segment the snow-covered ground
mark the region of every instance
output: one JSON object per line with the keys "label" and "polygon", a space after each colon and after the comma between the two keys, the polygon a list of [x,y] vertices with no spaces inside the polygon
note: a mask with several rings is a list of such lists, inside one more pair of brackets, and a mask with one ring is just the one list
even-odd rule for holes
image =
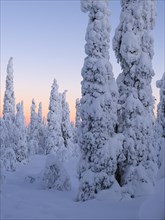
{"label": "snow-covered ground", "polygon": [[[113,186],[110,190],[106,190],[99,193],[96,199],[84,202],[77,202],[76,197],[78,189],[78,182],[76,170],[77,160],[73,159],[64,164],[71,178],[72,187],[71,191],[59,191],[52,189],[44,189],[42,183],[39,177],[45,164],[46,156],[41,156],[37,155],[30,158],[30,162],[28,164],[19,166],[16,172],[6,172],[6,178],[3,185],[1,185],[1,202],[0,206],[1,210],[1,219],[42,219],[149,219],[165,219],[164,208],[165,206],[164,179],[160,179],[157,183],[154,194],[150,196],[145,196],[132,199],[128,197],[122,197],[118,186]],[[33,176],[36,180],[32,183],[29,183],[35,179],[29,178]]]}

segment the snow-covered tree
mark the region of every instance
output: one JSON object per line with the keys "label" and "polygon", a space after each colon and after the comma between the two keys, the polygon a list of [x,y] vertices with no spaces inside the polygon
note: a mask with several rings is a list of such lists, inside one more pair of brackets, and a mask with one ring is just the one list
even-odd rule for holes
{"label": "snow-covered tree", "polygon": [[49,154],[51,152],[57,153],[58,152],[62,152],[62,151],[64,148],[64,141],[62,136],[61,125],[62,118],[61,105],[61,96],[58,91],[58,88],[57,81],[54,79],[51,90],[49,108],[49,110],[47,118],[48,126],[48,131],[45,146],[45,154]]}
{"label": "snow-covered tree", "polygon": [[157,81],[157,88],[160,88],[160,101],[157,108],[157,117],[155,125],[155,129],[156,133],[155,138],[155,143],[157,147],[158,159],[158,165],[160,169],[159,172],[159,177],[165,177],[165,141],[165,72],[162,77],[162,79]]}
{"label": "snow-covered tree", "polygon": [[46,125],[44,123],[42,116],[42,104],[40,101],[38,109],[38,153],[40,154],[44,154],[45,143],[46,133]]}
{"label": "snow-covered tree", "polygon": [[6,85],[4,97],[3,114],[3,119],[5,120],[9,120],[13,123],[14,122],[15,114],[15,99],[14,94],[13,77],[13,58],[11,57],[8,62],[7,68]]}
{"label": "snow-covered tree", "polygon": [[6,148],[3,161],[3,165],[5,168],[5,170],[10,171],[15,171],[16,169],[16,157],[15,153],[13,149],[8,147],[9,148]]}
{"label": "snow-covered tree", "polygon": [[64,144],[66,148],[71,147],[71,146],[73,142],[73,136],[70,120],[70,115],[69,106],[66,100],[66,91],[67,93],[66,89],[62,94],[62,98],[61,102],[62,108],[62,120],[61,125],[62,135],[64,140]]}
{"label": "snow-covered tree", "polygon": [[3,112],[3,120],[2,118],[1,123],[2,127],[0,129],[2,130],[1,137],[2,144],[1,147],[2,147],[1,150],[3,154],[3,163],[6,170],[10,171],[14,171],[15,169],[15,152],[14,152],[16,148],[15,135],[15,99],[14,95],[13,76],[13,58],[11,57],[8,62],[7,68],[6,85],[4,97]]}
{"label": "snow-covered tree", "polygon": [[110,32],[109,19],[109,6],[107,0],[98,1],[96,0],[81,0],[81,8],[83,12],[89,12],[89,21],[86,34],[86,40],[85,51],[87,55],[82,70],[82,75],[83,79],[82,84],[82,94],[80,112],[81,116],[81,120],[79,136],[79,143],[82,156],[79,165],[79,173],[80,185],[78,199],[84,201],[95,197],[95,194],[101,190],[109,188],[112,184],[114,180],[114,176],[116,169],[117,162],[116,159],[116,152],[113,148],[114,154],[109,153],[113,147],[117,147],[118,143],[115,141],[110,143],[110,139],[115,137],[115,130],[117,123],[117,103],[118,93],[112,71],[111,65],[109,61],[109,36]]}
{"label": "snow-covered tree", "polygon": [[38,153],[38,114],[36,112],[36,105],[34,99],[32,101],[31,107],[31,111],[30,122],[28,130],[28,148],[29,154],[33,155],[34,154]]}
{"label": "snow-covered tree", "polygon": [[81,121],[80,108],[80,100],[78,99],[76,99],[76,115],[75,126],[77,129],[80,125]]}
{"label": "snow-covered tree", "polygon": [[76,112],[75,124],[74,135],[74,141],[77,145],[78,142],[78,139],[79,135],[78,134],[81,121],[80,108],[80,100],[78,99],[76,99],[76,106],[75,104]]}
{"label": "snow-covered tree", "polygon": [[27,138],[26,133],[25,122],[23,106],[23,100],[22,102],[17,104],[16,107],[17,111],[15,119],[15,129],[16,145],[17,146],[15,150],[16,157],[17,161],[21,162],[22,161],[27,158],[27,150],[28,152],[27,145]]}
{"label": "snow-covered tree", "polygon": [[66,171],[64,167],[60,161],[59,161],[58,157],[53,154],[49,154],[47,157],[45,166],[43,172],[43,179],[42,177],[44,188],[51,189],[51,188],[62,191],[67,191],[71,189],[71,185],[69,176]]}
{"label": "snow-covered tree", "polygon": [[[155,165],[155,151],[152,143],[154,118],[153,113],[153,109],[154,99],[152,95],[151,82],[154,72],[152,67],[153,49],[153,40],[149,31],[154,27],[156,13],[155,10],[155,0],[121,0],[121,5],[122,9],[120,17],[120,23],[116,30],[113,42],[113,47],[118,61],[121,64],[122,72],[118,77],[117,82],[119,89],[119,101],[120,109],[118,112],[118,116],[119,124],[118,131],[123,133],[125,137],[123,146],[124,148],[125,161],[119,165],[120,179],[119,181],[121,185],[130,184],[134,185],[134,180],[137,179],[136,172],[131,172],[134,170],[139,166],[143,167],[147,173],[146,179],[143,178],[145,175],[137,180],[139,184],[143,182],[154,181]],[[130,178],[128,178],[128,172],[131,174]]]}
{"label": "snow-covered tree", "polygon": [[42,103],[40,101],[38,109],[38,122],[41,123],[42,123],[43,119],[42,118]]}

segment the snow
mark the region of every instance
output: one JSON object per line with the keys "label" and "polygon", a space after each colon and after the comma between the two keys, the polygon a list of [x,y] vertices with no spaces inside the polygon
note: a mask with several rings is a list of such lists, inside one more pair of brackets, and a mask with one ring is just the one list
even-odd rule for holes
{"label": "snow", "polygon": [[163,219],[164,203],[164,179],[158,180],[156,187],[156,193],[151,196],[143,196],[132,199],[131,198],[121,194],[121,189],[117,183],[114,183],[110,189],[101,191],[94,200],[90,200],[85,202],[77,202],[76,199],[78,191],[78,179],[76,169],[78,159],[74,158],[64,163],[64,165],[67,169],[71,180],[72,189],[69,191],[60,191],[53,189],[43,189],[39,180],[32,183],[28,182],[25,178],[28,176],[37,176],[44,168],[47,156],[40,155],[30,156],[28,165],[18,165],[16,172],[5,172],[6,177],[2,186],[1,201],[1,219],[41,219],[140,219],[151,219]]}
{"label": "snow", "polygon": [[[120,18],[120,22],[115,34],[113,46],[117,59],[121,64],[122,72],[118,77],[116,84],[109,59],[109,36],[110,32],[108,0],[81,0],[81,8],[83,12],[88,12],[89,22],[87,27],[85,51],[87,56],[82,69],[82,99],[76,101],[76,128],[70,123],[69,114],[69,107],[66,101],[66,91],[59,94],[57,80],[53,81],[51,91],[47,124],[42,118],[42,106],[40,102],[37,114],[35,101],[32,100],[30,125],[26,128],[24,122],[23,102],[16,104],[17,111],[15,115],[15,102],[13,82],[13,57],[10,58],[7,67],[6,87],[4,98],[3,119],[0,118],[0,140],[1,146],[0,151],[1,155],[0,162],[0,215],[1,219],[116,219],[153,219],[158,220],[165,219],[165,171],[164,166],[165,126],[165,72],[162,79],[157,82],[157,86],[160,90],[160,102],[158,106],[157,120],[154,119],[153,110],[154,99],[152,95],[151,82],[154,72],[152,65],[152,59],[154,54],[153,45],[153,39],[150,33],[154,26],[156,14],[155,0],[148,1],[138,0],[121,0],[122,9]],[[48,155],[36,155],[44,153]]]}
{"label": "snow", "polygon": [[[148,219],[153,220],[151,219],[162,220],[165,218],[165,206],[164,208],[165,202],[165,187],[164,189],[165,183],[165,178],[164,178],[160,180],[159,180],[156,185],[156,193],[152,196],[149,197],[142,205],[140,209],[140,213],[139,215],[142,220]],[[155,202],[156,201],[158,202]]]}

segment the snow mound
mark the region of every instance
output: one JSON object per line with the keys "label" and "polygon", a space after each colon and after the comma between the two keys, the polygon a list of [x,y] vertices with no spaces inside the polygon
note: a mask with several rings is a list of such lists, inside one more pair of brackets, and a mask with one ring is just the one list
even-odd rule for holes
{"label": "snow mound", "polygon": [[[141,220],[149,219],[152,220],[152,219],[157,220],[161,220],[165,219],[165,193],[164,188],[165,184],[165,177],[157,182],[156,189],[156,193],[145,201],[142,205],[139,212],[139,216]],[[162,192],[162,188],[163,190],[164,192]]]}
{"label": "snow mound", "polygon": [[153,184],[148,177],[147,173],[145,169],[142,165],[140,165],[135,167],[133,166],[128,166],[124,175],[124,179],[127,180],[124,185],[122,191],[123,189],[123,193],[127,193],[131,195],[132,198],[139,196],[141,196],[150,195],[154,193],[154,186]]}

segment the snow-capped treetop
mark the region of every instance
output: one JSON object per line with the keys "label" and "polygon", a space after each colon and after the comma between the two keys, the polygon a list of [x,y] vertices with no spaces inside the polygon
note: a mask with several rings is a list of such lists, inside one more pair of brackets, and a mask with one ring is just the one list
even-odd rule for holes
{"label": "snow-capped treetop", "polygon": [[109,34],[110,32],[110,28],[108,16],[109,16],[108,1],[106,0],[102,1],[94,0],[81,0],[81,10],[84,12],[89,12],[89,19],[90,19],[87,30],[86,35],[86,40],[87,42],[85,46],[85,50],[86,54],[92,57],[102,57],[110,59],[109,58],[109,44],[110,38]]}
{"label": "snow-capped treetop", "polygon": [[40,101],[38,109],[38,122],[41,123],[42,123],[42,103]]}
{"label": "snow-capped treetop", "polygon": [[19,102],[16,106],[17,111],[16,115],[16,119],[15,122],[17,127],[21,129],[24,129],[25,127],[25,121],[23,109],[23,102],[22,100],[20,104]]}
{"label": "snow-capped treetop", "polygon": [[81,121],[80,108],[80,100],[78,99],[76,99],[76,117],[75,126],[77,129],[80,125]]}
{"label": "snow-capped treetop", "polygon": [[156,84],[157,88],[160,88],[160,95],[163,94],[161,95],[165,94],[163,92],[165,89],[165,73],[164,73],[161,80],[157,80]]}
{"label": "snow-capped treetop", "polygon": [[64,91],[62,94],[62,100],[64,101],[65,100],[66,102],[66,93],[69,91],[65,90]]}
{"label": "snow-capped treetop", "polygon": [[[116,30],[114,39],[113,40],[113,48],[115,52],[118,62],[121,61],[121,67],[125,69],[129,67],[133,66],[133,64],[137,64],[138,59],[141,63],[144,58],[143,53],[147,53],[152,58],[154,53],[153,50],[153,41],[151,36],[146,32],[153,29],[155,23],[156,13],[155,0],[146,1],[142,0],[122,0],[121,2],[122,10],[120,18],[120,23]],[[145,63],[148,62],[147,58],[145,56]],[[143,44],[141,48],[137,45]],[[152,71],[150,75],[153,75]]]}
{"label": "snow-capped treetop", "polygon": [[3,118],[8,120],[12,120],[13,122],[15,115],[15,99],[14,94],[13,77],[13,58],[11,57],[8,62],[7,68],[6,85],[5,93],[4,97],[3,114]]}
{"label": "snow-capped treetop", "polygon": [[62,98],[61,102],[62,108],[62,121],[61,126],[62,134],[64,141],[65,147],[69,147],[69,146],[73,140],[73,136],[70,120],[70,114],[68,102],[66,100],[66,94],[67,90],[65,90],[62,94]]}
{"label": "snow-capped treetop", "polygon": [[138,96],[137,96],[146,108],[150,109],[151,113],[154,101],[153,97],[146,94],[152,94],[151,83],[152,78],[154,75],[154,71],[152,67],[152,59],[154,54],[153,47],[153,40],[150,34],[150,30],[154,27],[155,17],[156,17],[155,0],[148,1],[140,0],[121,0],[122,9],[119,26],[117,27],[113,41],[113,48],[115,52],[118,62],[120,62],[123,73],[119,75],[117,81],[119,86],[119,90],[124,91],[120,95],[122,104],[125,99],[129,93],[138,93]]}
{"label": "snow-capped treetop", "polygon": [[33,115],[36,115],[36,104],[34,99],[32,99],[31,110],[31,117],[33,117]]}
{"label": "snow-capped treetop", "polygon": [[7,70],[8,75],[9,74],[13,74],[13,57],[10,57],[9,62],[8,60]]}
{"label": "snow-capped treetop", "polygon": [[52,127],[53,126],[54,128],[54,125],[53,125],[56,121],[56,123],[60,121],[61,121],[61,99],[60,95],[58,91],[59,86],[58,85],[56,79],[54,79],[51,89],[50,99],[49,106],[49,111],[47,119],[48,121],[48,127]]}
{"label": "snow-capped treetop", "polygon": [[[60,87],[58,85],[56,79],[54,79],[51,89],[50,100],[49,107],[49,111],[54,103],[55,104],[55,102],[57,102],[59,98],[58,88]],[[54,108],[55,106],[56,108],[59,107],[55,105]]]}
{"label": "snow-capped treetop", "polygon": [[[151,1],[143,0],[121,0],[121,6],[123,10],[128,10],[130,13],[134,14],[135,19],[139,20],[138,21],[139,29],[143,29],[144,27],[148,29],[153,28],[155,24],[156,8],[155,6],[156,2],[155,0],[149,0]],[[137,11],[136,8],[137,10],[137,5],[139,6]]]}
{"label": "snow-capped treetop", "polygon": [[36,100],[32,99],[31,109],[30,124],[30,134],[31,136],[35,136],[36,130],[38,126],[38,116],[36,112],[36,106],[35,101]]}
{"label": "snow-capped treetop", "polygon": [[62,111],[61,102],[62,96],[58,91],[58,85],[56,80],[54,79],[51,89],[49,107],[49,111],[47,116],[48,128],[48,135],[46,141],[45,153],[48,154],[51,152],[57,153],[60,150],[58,149],[63,149],[64,145],[64,141],[62,135],[61,127],[62,115]]}

